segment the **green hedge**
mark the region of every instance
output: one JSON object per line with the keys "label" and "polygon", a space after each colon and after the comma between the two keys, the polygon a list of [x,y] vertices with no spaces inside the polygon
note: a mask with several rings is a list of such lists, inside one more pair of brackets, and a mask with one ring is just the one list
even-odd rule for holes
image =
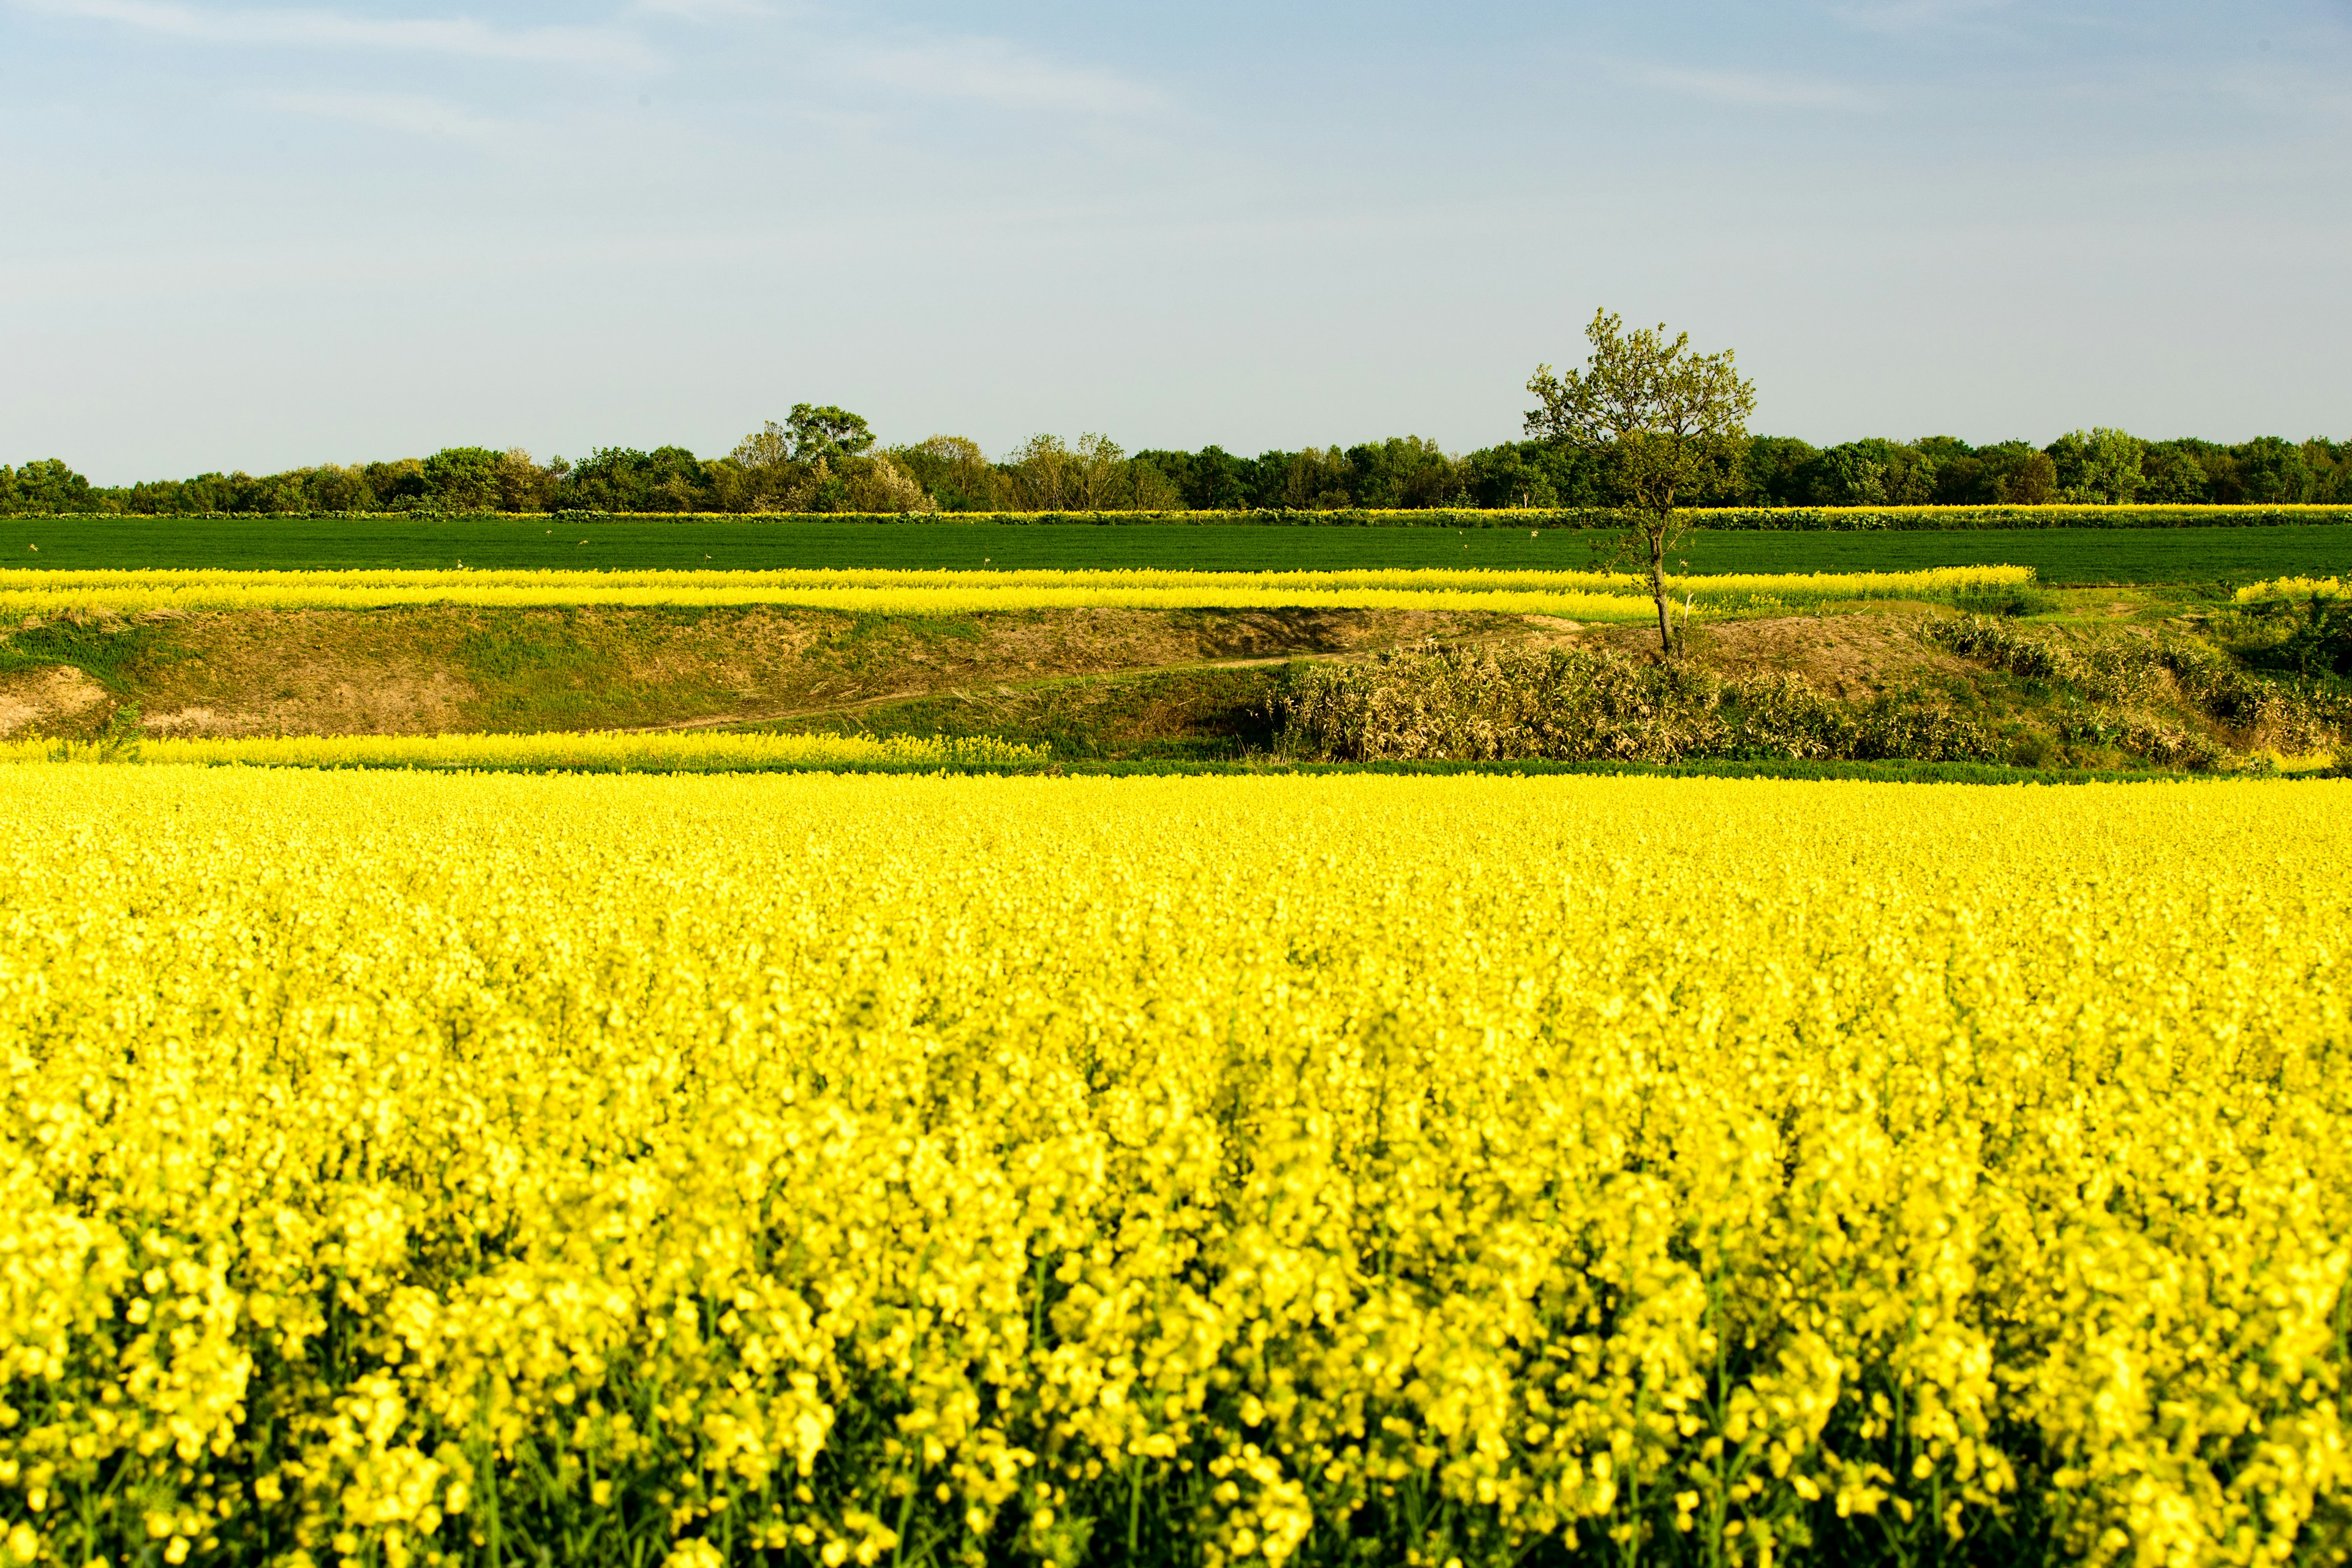
{"label": "green hedge", "polygon": [[1700,527],[1727,530],[1837,531],[1921,531],[2044,529],[2159,529],[2352,524],[2352,507],[2327,505],[2136,506],[2043,506],[1701,510],[1691,514]]}
{"label": "green hedge", "polygon": [[[1696,509],[1689,514],[1697,527],[1735,531],[1827,531],[2195,528],[2352,524],[2352,505],[2052,506]],[[550,514],[478,514],[524,521],[538,516],[565,522],[628,521],[860,522],[916,526],[1200,525],[1260,525],[1273,527],[1390,527],[1442,529],[1607,529],[1617,525],[1617,514],[1602,509],[1454,510],[1384,510],[1351,509],[1332,510],[882,513],[614,513],[564,511]],[[436,513],[408,512],[179,514],[195,518],[252,521],[334,519],[435,521]],[[160,521],[143,514],[79,514],[23,520],[88,522],[108,519]]]}
{"label": "green hedge", "polygon": [[[2352,506],[2094,506],[1797,509],[1738,508],[1695,509],[1687,514],[1697,527],[1718,530],[1807,531],[1941,531],[2099,528],[2118,529],[2352,524]],[[1274,527],[1392,527],[1442,529],[1609,529],[1619,525],[1618,514],[1602,509],[1453,510],[1381,510],[1352,509],[1318,510],[883,514],[815,514],[772,521],[819,521],[946,525],[1261,525]],[[615,514],[562,513],[565,521],[593,521]]]}

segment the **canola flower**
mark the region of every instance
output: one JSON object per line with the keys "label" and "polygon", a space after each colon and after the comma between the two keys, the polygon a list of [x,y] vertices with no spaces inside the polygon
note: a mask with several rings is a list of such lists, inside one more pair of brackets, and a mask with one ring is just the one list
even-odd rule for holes
{"label": "canola flower", "polygon": [[748,731],[680,731],[316,736],[148,737],[128,744],[115,740],[82,742],[37,738],[0,742],[0,763],[89,763],[328,768],[521,769],[547,771],[715,772],[877,765],[949,768],[972,765],[1050,763],[1050,748],[988,737],[834,735]]}
{"label": "canola flower", "polygon": [[[115,611],[342,608],[439,604],[495,607],[589,605],[787,605],[880,615],[1064,608],[1421,608],[1549,615],[1589,620],[1639,620],[1653,613],[1643,579],[1604,573],[1413,570],[1334,572],[1012,571],[797,570],[761,572],[372,571],[258,572],[164,570],[47,572],[0,570],[0,612],[38,616],[81,608]],[[1965,590],[2014,586],[2032,581],[2030,567],[1964,566],[1906,573],[1719,575],[1673,579],[1675,593],[1713,609],[1864,597],[1952,595]]]}
{"label": "canola flower", "polygon": [[2352,787],[2329,783],[2046,789],[1633,779],[1137,779],[554,776],[25,767],[0,772],[0,1552],[17,1563],[532,1564],[1273,1563],[1431,1564],[2081,1562],[2137,1567],[2341,1562],[2352,1547],[2345,1388],[2352,1181],[2346,969]]}
{"label": "canola flower", "polygon": [[2240,587],[2233,595],[2236,603],[2250,604],[2282,598],[2313,598],[2334,599],[2345,597],[2343,580],[2335,576],[2321,578],[2296,576],[2255,582]]}

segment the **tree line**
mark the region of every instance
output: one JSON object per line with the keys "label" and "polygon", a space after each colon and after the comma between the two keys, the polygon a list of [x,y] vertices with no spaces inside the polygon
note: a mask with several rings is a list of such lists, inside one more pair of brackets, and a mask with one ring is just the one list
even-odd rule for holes
{"label": "tree line", "polygon": [[[1243,456],[1222,449],[1127,451],[1106,436],[1038,437],[995,458],[968,437],[944,436],[883,447],[865,419],[840,407],[803,405],[747,437],[726,456],[703,459],[683,447],[594,448],[585,458],[538,460],[520,449],[462,447],[392,461],[309,467],[260,477],[238,472],[100,488],[56,458],[0,467],[0,514],[269,514],[341,512],[945,512],[1234,510],[1595,508],[1615,504],[1606,453],[1556,438],[1507,441],[1457,456],[1419,437]],[[2194,439],[2146,440],[2117,429],[2074,431],[2041,447],[2019,439],[1978,447],[1953,437],[1855,440],[1822,448],[1789,437],[1745,437],[1735,458],[1680,499],[1698,508],[2041,504],[2352,503],[2352,441],[2263,437],[2230,445]]]}

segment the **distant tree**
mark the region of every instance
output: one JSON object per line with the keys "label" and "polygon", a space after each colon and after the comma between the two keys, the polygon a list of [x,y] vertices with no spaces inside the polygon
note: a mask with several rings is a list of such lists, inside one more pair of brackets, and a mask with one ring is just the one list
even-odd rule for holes
{"label": "distant tree", "polygon": [[482,513],[499,510],[501,453],[482,447],[446,447],[423,461],[428,505],[436,511],[454,513]]}
{"label": "distant tree", "polygon": [[1181,494],[1155,464],[1128,458],[1122,447],[1105,435],[1088,432],[1071,444],[1051,434],[1039,434],[1007,457],[1000,471],[1013,510],[1039,511],[1129,510],[1181,507]]}
{"label": "distant tree", "polygon": [[[1529,464],[1551,481],[1561,506],[1590,510],[1606,506],[1608,500],[1604,461],[1598,454],[1561,442],[1524,443]],[[1731,482],[1716,486],[1718,491],[1738,489],[1736,477]]]}
{"label": "distant tree", "polygon": [[2003,479],[2002,499],[2016,504],[2032,506],[2046,505],[2054,500],[2058,494],[2054,461],[2044,452],[2031,452]]}
{"label": "distant tree", "polygon": [[1080,510],[1126,510],[1131,501],[1131,486],[1127,483],[1125,449],[1105,434],[1084,432],[1072,450],[1071,475],[1076,486],[1074,497]]}
{"label": "distant tree", "polygon": [[2300,447],[2277,437],[2263,437],[2231,447],[2241,499],[2248,502],[2296,504],[2306,500],[2312,486],[2312,475]]}
{"label": "distant tree", "polygon": [[1780,507],[1804,504],[1809,499],[1805,486],[1810,467],[1820,455],[1818,449],[1803,440],[1790,437],[1751,437],[1741,462],[1738,483],[1725,487],[1727,497],[1741,504]]}
{"label": "distant tree", "polygon": [[7,510],[17,514],[42,515],[89,512],[104,510],[104,498],[94,492],[88,479],[58,458],[30,460],[13,471],[0,468],[0,473],[11,476],[0,482],[0,491]]}
{"label": "distant tree", "polygon": [[862,454],[873,446],[876,438],[865,418],[837,406],[795,404],[790,411],[784,427],[792,442],[792,458],[805,464]]}
{"label": "distant tree", "polygon": [[1466,472],[1434,439],[1404,436],[1347,449],[1348,480],[1345,488],[1355,506],[1385,509],[1423,509],[1459,504],[1465,498]]}
{"label": "distant tree", "polygon": [[306,488],[314,510],[324,511],[351,511],[373,510],[373,497],[368,489],[363,470],[358,466],[321,465],[309,472]]}
{"label": "distant tree", "polygon": [[2063,434],[2045,449],[2052,460],[2058,496],[2069,503],[2118,505],[2133,501],[2142,481],[2147,443],[2117,428],[2098,427]]}
{"label": "distant tree", "polygon": [[1192,505],[1195,489],[1193,477],[1194,455],[1184,451],[1154,448],[1137,451],[1132,460],[1155,469],[1187,506]]}
{"label": "distant tree", "polygon": [[1179,485],[1190,507],[1202,510],[1245,510],[1254,505],[1254,465],[1215,445],[1205,446],[1193,457],[1191,482]]}
{"label": "distant tree", "polygon": [[1080,489],[1077,456],[1064,439],[1049,433],[1038,433],[1003,458],[1003,471],[1013,510],[1024,511],[1056,511],[1076,510]]}
{"label": "distant tree", "polygon": [[1941,460],[1915,443],[1882,442],[1885,448],[1883,486],[1888,505],[1922,506],[1933,503]]}
{"label": "distant tree", "polygon": [[561,506],[586,510],[618,512],[703,510],[709,481],[708,468],[683,447],[664,446],[648,452],[631,448],[597,448],[562,477],[555,494]]}
{"label": "distant tree", "polygon": [[1979,448],[1974,457],[1981,466],[1979,493],[1968,499],[1979,504],[2040,505],[2053,500],[2056,489],[2056,468],[2049,455],[2021,440],[2010,440]]}
{"label": "distant tree", "polygon": [[793,458],[793,432],[771,420],[762,428],[745,437],[722,461],[712,465],[711,482],[714,504],[722,510],[740,511],[765,510],[795,510],[803,509],[792,496],[809,482],[809,467]]}
{"label": "distant tree", "polygon": [[537,463],[526,449],[511,447],[500,454],[496,468],[497,504],[502,512],[542,512],[551,510],[558,477]]}
{"label": "distant tree", "polygon": [[1257,510],[1275,510],[1283,507],[1290,465],[1295,454],[1288,450],[1270,448],[1262,451],[1254,458],[1241,459],[1238,470],[1244,490],[1244,507]]}
{"label": "distant tree", "polygon": [[1836,507],[1864,507],[1887,504],[1887,470],[1872,444],[1848,442],[1823,450],[1810,467],[1806,487],[1807,498],[1815,505]]}
{"label": "distant tree", "polygon": [[986,511],[999,510],[997,473],[978,443],[965,437],[936,435],[919,444],[891,448],[887,455],[932,495],[939,509],[949,511]]}
{"label": "distant tree", "polygon": [[1540,365],[1527,385],[1541,405],[1526,415],[1527,432],[1605,455],[1609,479],[1627,527],[1622,548],[1645,557],[1664,656],[1675,655],[1664,580],[1665,556],[1689,526],[1688,514],[1677,510],[1677,496],[1735,470],[1747,444],[1746,422],[1754,410],[1754,386],[1738,374],[1731,350],[1706,356],[1689,353],[1686,331],[1667,342],[1665,326],[1622,333],[1621,317],[1598,310],[1585,331],[1591,348],[1586,369],[1556,375],[1549,365]]}
{"label": "distant tree", "polygon": [[1549,448],[1538,443],[1506,442],[1471,452],[1462,459],[1463,480],[1473,504],[1482,508],[1556,508],[1565,503],[1549,467],[1539,460]]}
{"label": "distant tree", "polygon": [[2320,503],[2341,504],[2352,500],[2352,442],[2340,443],[2322,437],[2315,437],[2303,443],[2300,449],[2313,479],[2307,500]]}
{"label": "distant tree", "polygon": [[1914,444],[1871,437],[1835,446],[1818,454],[1799,474],[1797,489],[1806,500],[1814,505],[1850,507],[1927,505],[1935,500],[1943,459]]}
{"label": "distant tree", "polygon": [[2194,505],[2209,501],[2212,495],[2212,476],[2200,451],[2211,444],[2193,440],[2177,439],[2149,443],[2142,454],[2140,483],[2137,494],[2140,502],[2155,504]]}
{"label": "distant tree", "polygon": [[1933,504],[1947,506],[1972,504],[1980,501],[1986,479],[1985,461],[1974,453],[1965,456],[1947,458],[1937,462]]}
{"label": "distant tree", "polygon": [[796,404],[782,425],[772,421],[740,442],[727,459],[709,467],[705,493],[711,503],[736,511],[761,508],[794,512],[916,512],[940,510],[931,488],[934,479],[952,489],[956,479],[981,491],[976,508],[968,496],[957,510],[980,510],[988,506],[989,466],[976,445],[959,437],[936,437],[919,446],[873,452],[874,438],[864,419],[843,409]]}
{"label": "distant tree", "polygon": [[873,513],[911,513],[936,511],[937,504],[919,481],[885,453],[844,458],[842,463],[848,510]]}
{"label": "distant tree", "polygon": [[1288,454],[1283,474],[1280,504],[1286,509],[1300,510],[1333,510],[1345,509],[1358,503],[1354,482],[1356,476],[1348,453],[1336,445],[1327,447],[1307,447]]}
{"label": "distant tree", "polygon": [[372,462],[364,466],[362,472],[376,507],[388,510],[418,504],[425,494],[425,482],[421,460],[413,458],[386,462]]}
{"label": "distant tree", "polygon": [[191,512],[231,512],[239,509],[242,476],[202,473],[181,484],[176,500],[177,508]]}
{"label": "distant tree", "polygon": [[799,512],[898,513],[935,511],[938,505],[920,482],[887,454],[845,455],[837,460],[820,457],[813,465],[794,467],[795,480],[774,500],[779,510]]}
{"label": "distant tree", "polygon": [[1126,509],[1139,511],[1180,511],[1189,510],[1179,489],[1154,465],[1129,458],[1122,466],[1119,504]]}
{"label": "distant tree", "polygon": [[730,454],[730,459],[744,469],[755,471],[778,468],[793,461],[792,432],[772,421],[767,421],[762,429],[746,436]]}

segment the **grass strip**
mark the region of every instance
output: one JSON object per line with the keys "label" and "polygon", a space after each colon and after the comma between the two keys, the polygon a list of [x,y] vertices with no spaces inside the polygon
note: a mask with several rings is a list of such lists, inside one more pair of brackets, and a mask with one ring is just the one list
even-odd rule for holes
{"label": "grass strip", "polygon": [[[932,525],[827,520],[451,517],[163,519],[139,518],[0,519],[0,563],[26,571],[157,569],[205,570],[529,570],[1032,569],[1091,570],[1183,568],[1222,572],[1462,567],[1524,571],[1590,569],[1606,533],[1526,524],[1499,512],[1457,526],[1271,526],[1235,521],[1124,521],[1103,527],[1039,525],[1003,513]],[[1696,528],[1680,552],[1697,574],[1891,570],[2000,562],[2032,566],[2045,583],[2210,583],[2352,572],[2352,526],[2314,521],[2301,524],[1781,531]]]}

